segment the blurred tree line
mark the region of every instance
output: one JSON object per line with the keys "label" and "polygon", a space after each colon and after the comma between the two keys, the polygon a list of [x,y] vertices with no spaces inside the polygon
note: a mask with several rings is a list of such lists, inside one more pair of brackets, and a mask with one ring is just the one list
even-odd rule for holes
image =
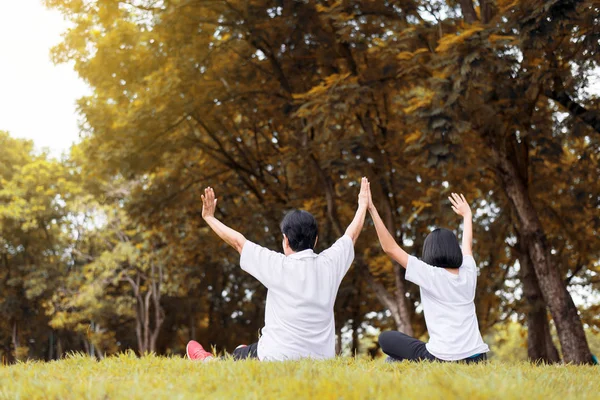
{"label": "blurred tree line", "polygon": [[[56,62],[70,62],[94,92],[80,101],[82,140],[62,162],[32,151],[32,143],[0,135],[0,234],[2,258],[0,273],[0,350],[7,361],[29,357],[52,359],[74,350],[101,357],[130,347],[138,352],[181,353],[190,337],[225,350],[255,340],[263,322],[265,288],[238,267],[238,256],[211,233],[201,219],[200,192],[207,184],[216,188],[221,219],[257,243],[278,250],[281,240],[278,224],[287,209],[304,208],[320,221],[319,251],[336,241],[355,210],[358,177],[369,176],[377,204],[395,238],[417,256],[430,229],[443,225],[460,233],[460,224],[445,199],[451,191],[464,193],[474,208],[474,251],[480,270],[476,302],[481,331],[488,333],[516,322],[527,326],[527,354],[531,360],[588,362],[592,359],[584,331],[600,331],[598,292],[600,208],[600,111],[597,95],[588,89],[599,66],[600,5],[597,1],[413,0],[386,1],[132,0],[44,0],[74,24],[51,54]],[[367,227],[357,244],[356,259],[340,288],[335,311],[339,351],[376,353],[375,344],[364,339],[378,329],[396,329],[420,337],[426,332],[417,287],[404,280],[403,269],[382,254],[373,227]],[[583,298],[578,311],[571,293]]]}

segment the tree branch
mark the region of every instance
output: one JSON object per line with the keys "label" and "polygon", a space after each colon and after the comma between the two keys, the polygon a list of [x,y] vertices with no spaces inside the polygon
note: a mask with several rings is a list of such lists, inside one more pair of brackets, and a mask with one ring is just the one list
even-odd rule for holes
{"label": "tree branch", "polygon": [[564,91],[546,90],[545,93],[546,97],[550,98],[560,104],[569,111],[570,114],[580,119],[598,133],[600,133],[600,116],[598,112],[587,109],[570,97],[568,93]]}

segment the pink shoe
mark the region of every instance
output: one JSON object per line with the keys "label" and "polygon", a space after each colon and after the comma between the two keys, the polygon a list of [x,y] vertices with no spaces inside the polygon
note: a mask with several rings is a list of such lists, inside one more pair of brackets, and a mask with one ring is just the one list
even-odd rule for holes
{"label": "pink shoe", "polygon": [[193,340],[188,342],[186,349],[186,353],[188,358],[193,361],[204,361],[213,358],[212,354],[204,349],[201,344]]}

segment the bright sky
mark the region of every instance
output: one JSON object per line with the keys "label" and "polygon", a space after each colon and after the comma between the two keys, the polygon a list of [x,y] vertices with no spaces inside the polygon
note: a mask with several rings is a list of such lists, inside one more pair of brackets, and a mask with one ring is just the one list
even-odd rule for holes
{"label": "bright sky", "polygon": [[80,80],[71,65],[66,64],[55,66],[50,60],[49,49],[61,41],[61,34],[69,26],[57,11],[50,11],[41,4],[41,0],[0,0],[0,130],[8,131],[12,136],[33,139],[38,149],[49,147],[56,156],[68,149],[73,142],[78,140],[78,131],[76,108],[76,99],[90,92],[84,82]]}

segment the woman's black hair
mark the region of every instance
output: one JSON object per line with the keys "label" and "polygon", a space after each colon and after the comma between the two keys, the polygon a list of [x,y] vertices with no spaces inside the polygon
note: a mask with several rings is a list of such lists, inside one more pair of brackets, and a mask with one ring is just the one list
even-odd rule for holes
{"label": "woman's black hair", "polygon": [[439,228],[431,232],[426,238],[424,242],[422,256],[422,261],[430,265],[443,268],[458,268],[462,265],[463,257],[457,238],[453,232],[447,229]]}
{"label": "woman's black hair", "polygon": [[291,249],[296,252],[302,251],[308,249],[314,249],[315,242],[318,235],[318,228],[317,223],[313,215],[306,211],[300,210],[292,210],[286,214],[280,225],[282,233],[286,235]]}

